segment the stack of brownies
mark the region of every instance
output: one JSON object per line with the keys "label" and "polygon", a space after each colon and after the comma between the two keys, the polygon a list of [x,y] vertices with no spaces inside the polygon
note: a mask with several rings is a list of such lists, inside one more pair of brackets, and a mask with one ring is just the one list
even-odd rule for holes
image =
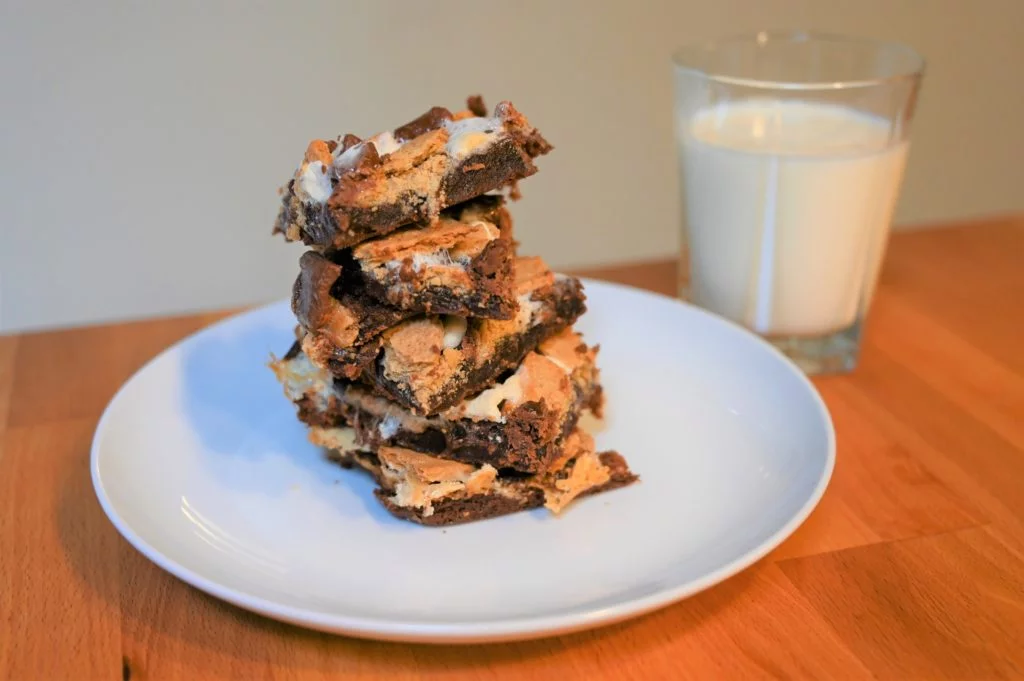
{"label": "stack of brownies", "polygon": [[541,258],[517,256],[511,220],[500,189],[517,196],[516,182],[537,172],[533,160],[553,148],[508,101],[500,103],[489,117],[480,97],[471,97],[466,110],[454,114],[439,106],[400,128],[362,140],[354,135],[310,142],[301,166],[285,189],[275,231],[307,245],[292,292],[292,308],[298,320],[297,339],[286,355],[270,364],[310,430],[310,438],[346,467],[361,466],[377,480],[379,501],[395,516],[430,525],[448,525],[544,506],[557,513],[577,497],[625,485],[636,479],[617,452],[596,453],[592,437],[576,427],[583,410],[600,415],[602,396],[595,360],[597,347],[588,347],[571,326],[586,309],[579,280],[552,273]]}

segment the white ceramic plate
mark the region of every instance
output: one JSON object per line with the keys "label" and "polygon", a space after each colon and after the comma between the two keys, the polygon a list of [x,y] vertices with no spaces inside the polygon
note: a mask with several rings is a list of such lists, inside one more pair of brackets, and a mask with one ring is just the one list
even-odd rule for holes
{"label": "white ceramic plate", "polygon": [[556,518],[540,510],[462,526],[429,529],[391,518],[374,499],[370,479],[330,463],[309,442],[266,363],[271,352],[285,353],[293,336],[293,317],[284,302],[222,321],[168,349],[128,380],[106,409],[93,440],[91,467],[96,492],[107,515],[126,539],[156,564],[203,591],[247,609],[304,626],[363,637],[427,642],[461,642],[526,638],[592,627],[653,610],[718,583],[761,558],[799,526],[823,495],[834,465],[834,435],[827,410],[806,378],[770,346],[732,324],[668,298],[607,283],[587,282],[589,313],[576,325],[590,342],[598,342],[608,403],[606,421],[596,434],[599,448],[620,450],[643,480],[631,487],[584,499]]}

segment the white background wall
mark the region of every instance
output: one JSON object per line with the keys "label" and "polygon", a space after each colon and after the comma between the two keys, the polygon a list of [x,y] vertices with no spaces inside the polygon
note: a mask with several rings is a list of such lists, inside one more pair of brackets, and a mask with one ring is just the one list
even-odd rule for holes
{"label": "white background wall", "polygon": [[112,0],[37,2],[0,2],[0,95],[5,103],[0,135],[0,331],[155,315],[271,300],[287,295],[301,248],[270,237],[279,186],[288,179],[310,138],[352,131],[365,135],[401,123],[436,103],[457,108],[467,93],[482,92],[492,105],[504,97],[513,100],[558,147],[540,162],[541,173],[522,184],[525,199],[514,207],[522,247],[564,266],[671,255],[677,247],[677,207],[669,56],[678,42],[768,27],[807,27],[910,42],[930,59],[898,221],[914,223],[1024,210],[1024,37],[1024,1],[1018,0],[665,0],[547,0],[248,2],[215,1],[131,3]]}

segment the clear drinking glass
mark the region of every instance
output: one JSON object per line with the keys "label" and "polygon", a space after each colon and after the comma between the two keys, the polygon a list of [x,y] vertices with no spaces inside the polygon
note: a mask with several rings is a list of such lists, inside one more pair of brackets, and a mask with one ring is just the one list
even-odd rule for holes
{"label": "clear drinking glass", "polygon": [[804,32],[763,32],[683,47],[674,54],[676,123],[684,208],[684,234],[680,285],[683,298],[743,325],[767,338],[809,373],[847,372],[856,365],[862,323],[876,285],[907,156],[909,131],[925,63],[909,46]]}

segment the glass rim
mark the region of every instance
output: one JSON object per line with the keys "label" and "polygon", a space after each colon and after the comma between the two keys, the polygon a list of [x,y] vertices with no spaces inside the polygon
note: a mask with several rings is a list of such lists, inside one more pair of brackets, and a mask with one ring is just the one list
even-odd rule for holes
{"label": "glass rim", "polygon": [[[922,55],[907,44],[834,33],[805,30],[784,30],[776,29],[731,35],[713,39],[686,43],[678,47],[672,54],[672,61],[675,68],[722,84],[774,90],[818,91],[837,90],[871,87],[907,80],[922,79],[926,66],[926,61]],[[799,81],[769,80],[730,75],[694,65],[693,57],[699,54],[706,54],[730,44],[766,44],[770,41],[780,43],[814,42],[827,43],[843,43],[899,52],[910,59],[910,66],[895,73],[883,76],[835,81]]]}

